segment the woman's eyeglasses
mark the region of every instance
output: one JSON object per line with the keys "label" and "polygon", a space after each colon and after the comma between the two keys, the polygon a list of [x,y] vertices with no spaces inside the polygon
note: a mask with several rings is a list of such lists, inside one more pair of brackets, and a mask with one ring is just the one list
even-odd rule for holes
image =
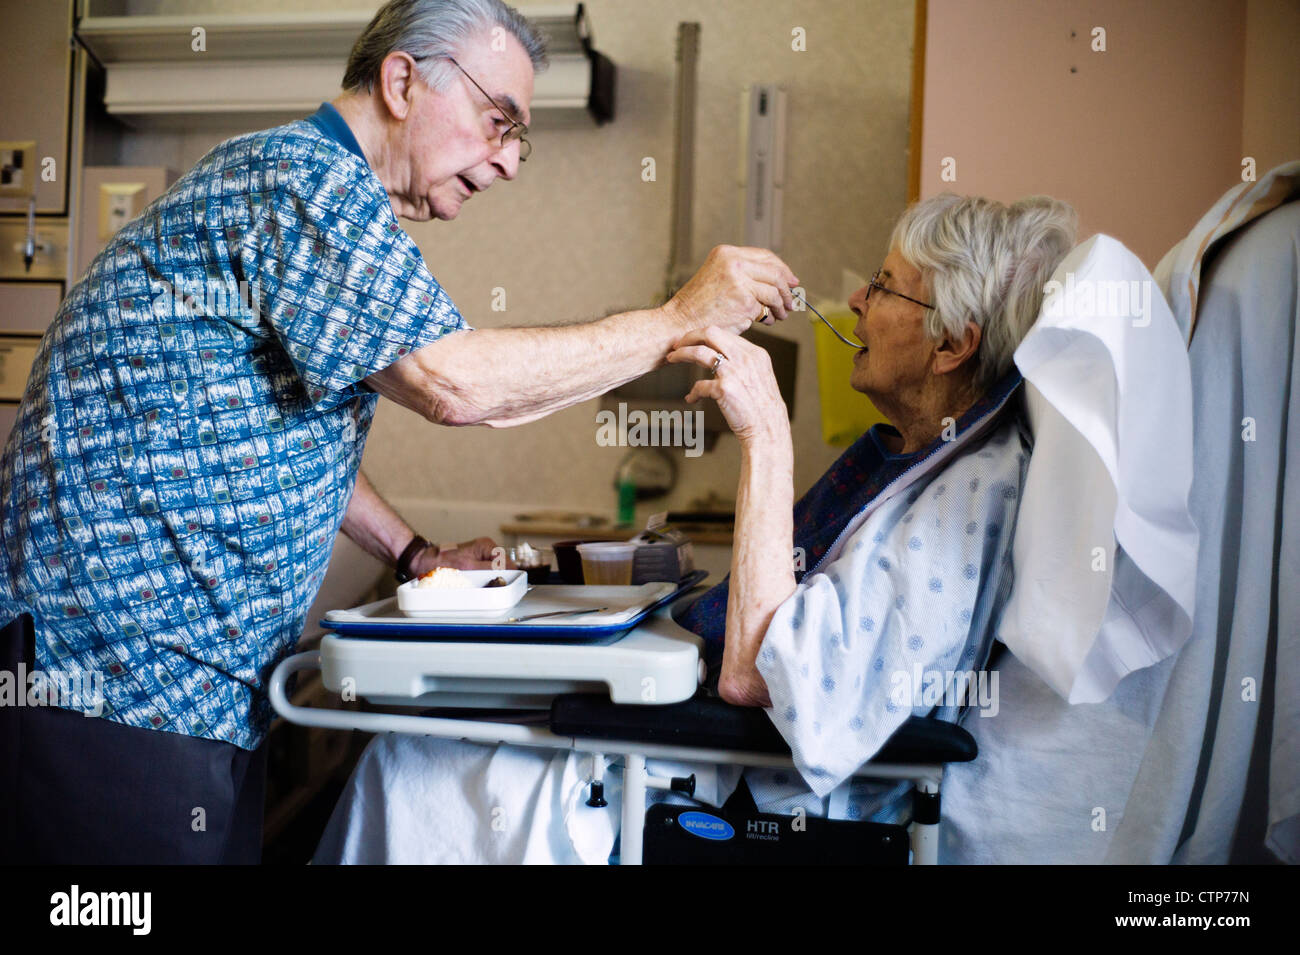
{"label": "woman's eyeglasses", "polygon": [[868,284],[868,290],[863,307],[865,308],[870,299],[871,291],[878,289],[883,293],[894,295],[919,305],[927,309],[933,310],[936,307],[888,288],[884,286],[878,281],[883,269],[878,269],[872,277]]}

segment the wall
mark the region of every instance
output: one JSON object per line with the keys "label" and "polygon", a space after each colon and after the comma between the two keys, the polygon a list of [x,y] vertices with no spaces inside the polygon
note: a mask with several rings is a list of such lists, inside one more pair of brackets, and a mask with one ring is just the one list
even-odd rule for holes
{"label": "wall", "polygon": [[[1245,0],[1095,0],[1086,3],[1063,0],[929,0],[921,184],[923,197],[947,190],[1008,200],[1041,192],[1072,202],[1081,214],[1081,237],[1101,230],[1122,240],[1151,266],[1188,231],[1210,204],[1241,177],[1246,17]],[[1279,52],[1260,51],[1258,71],[1283,70],[1294,78],[1297,36],[1276,40]],[[1262,12],[1268,4],[1251,5],[1260,14],[1252,37],[1265,34],[1280,17]],[[1273,141],[1262,144],[1259,119],[1249,126],[1253,147],[1273,155]],[[1289,115],[1271,115],[1268,120],[1294,132],[1297,114],[1293,106]],[[956,159],[956,182],[941,181],[942,158]],[[1105,28],[1106,52],[1091,51],[1093,27]]]}
{"label": "wall", "polygon": [[1300,159],[1300,53],[1300,0],[1250,0],[1247,7],[1243,115],[1242,154],[1254,157],[1261,173],[1286,161]]}
{"label": "wall", "polygon": [[[588,319],[615,310],[655,304],[662,287],[668,250],[676,22],[693,19],[702,23],[695,227],[697,263],[714,244],[738,241],[737,165],[741,90],[749,82],[781,83],[791,90],[784,254],[812,296],[838,295],[841,267],[869,275],[883,255],[891,225],[904,206],[913,6],[910,0],[819,0],[813,3],[679,0],[589,0],[588,8],[597,47],[619,66],[616,122],[602,129],[535,131],[533,155],[519,178],[471,201],[455,223],[409,224],[433,272],[476,327],[516,326]],[[410,515],[483,515],[476,532],[494,534],[497,514],[538,507],[582,508],[612,514],[616,501],[611,479],[624,450],[595,446],[595,400],[511,431],[436,428],[386,401],[371,431],[363,467],[381,492]],[[803,491],[840,453],[820,441],[812,332],[801,319],[778,330],[802,343],[795,422],[797,490]],[[727,434],[713,451],[692,460],[679,455],[679,489],[652,508],[681,507],[710,489],[732,498],[740,464],[737,443]],[[221,137],[132,134],[121,151],[122,164],[167,164],[184,171]],[[378,5],[313,0],[132,1],[131,13],[347,9]],[[415,519],[429,537],[461,533],[462,518],[428,526]],[[658,182],[641,181],[641,159],[657,158]],[[506,288],[508,311],[490,311],[492,288]],[[808,52],[791,51],[791,29],[805,28]]]}

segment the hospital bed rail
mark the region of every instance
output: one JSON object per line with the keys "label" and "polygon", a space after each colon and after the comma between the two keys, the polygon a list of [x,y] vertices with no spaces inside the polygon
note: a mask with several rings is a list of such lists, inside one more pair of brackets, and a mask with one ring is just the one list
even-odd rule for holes
{"label": "hospital bed rail", "polygon": [[[646,759],[728,764],[751,768],[795,769],[789,748],[762,709],[737,706],[700,694],[684,702],[662,705],[615,704],[600,694],[562,694],[555,697],[543,725],[537,722],[538,710],[520,710],[514,718],[530,722],[466,717],[463,709],[421,707],[420,715],[306,707],[291,703],[287,684],[295,673],[321,669],[320,651],[307,651],[288,657],[275,668],[267,687],[274,709],[287,720],[302,725],[333,729],[407,733],[492,745],[500,743],[541,748],[574,750],[593,754],[593,805],[598,805],[604,756],[621,756],[624,761],[620,863],[641,864],[648,788],[676,789],[691,794],[693,787],[683,781],[656,778],[647,771]],[[857,779],[910,781],[913,785],[913,817],[906,829],[914,864],[936,864],[941,786],[946,763],[974,761],[978,749],[972,736],[958,724],[913,716],[889,739],[879,753],[853,775]]]}

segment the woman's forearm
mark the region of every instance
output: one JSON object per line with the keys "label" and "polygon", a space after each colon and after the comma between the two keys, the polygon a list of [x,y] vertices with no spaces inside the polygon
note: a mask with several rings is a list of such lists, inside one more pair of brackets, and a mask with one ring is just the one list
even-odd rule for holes
{"label": "woman's forearm", "polygon": [[711,370],[711,377],[696,381],[687,396],[687,403],[708,399],[715,401],[741,444],[742,460],[738,492],[722,666],[717,688],[724,699],[736,705],[770,706],[767,687],[756,665],[758,653],[776,611],[796,589],[793,568],[793,453],[788,412],[773,372],[771,358],[765,350],[721,329],[709,328],[684,336],[667,358],[672,362],[689,362]]}
{"label": "woman's forearm", "polygon": [[[793,567],[793,453],[788,433],[770,440],[743,444],[726,623],[723,671],[718,688],[725,698],[743,695],[758,677],[755,661],[763,639],[775,611],[796,590]],[[732,702],[759,702],[737,699]]]}

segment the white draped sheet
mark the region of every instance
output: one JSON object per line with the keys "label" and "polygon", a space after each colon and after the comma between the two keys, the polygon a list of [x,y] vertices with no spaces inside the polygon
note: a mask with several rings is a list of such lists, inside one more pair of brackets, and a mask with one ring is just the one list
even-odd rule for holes
{"label": "white draped sheet", "polygon": [[[1178,655],[1127,675],[1105,702],[1070,705],[1010,654],[1000,661],[1001,712],[998,719],[966,722],[981,750],[977,762],[950,766],[945,787],[940,862],[1005,862],[1221,863],[1278,859],[1300,863],[1300,581],[1300,365],[1297,361],[1297,278],[1300,274],[1300,201],[1292,201],[1229,236],[1200,281],[1199,315],[1189,349],[1193,386],[1195,472],[1188,505],[1200,534],[1193,631]],[[1174,297],[1175,316],[1184,330],[1190,327],[1185,295]],[[1186,272],[1174,275],[1180,289],[1187,285]],[[1204,249],[1196,232],[1187,242]]]}

